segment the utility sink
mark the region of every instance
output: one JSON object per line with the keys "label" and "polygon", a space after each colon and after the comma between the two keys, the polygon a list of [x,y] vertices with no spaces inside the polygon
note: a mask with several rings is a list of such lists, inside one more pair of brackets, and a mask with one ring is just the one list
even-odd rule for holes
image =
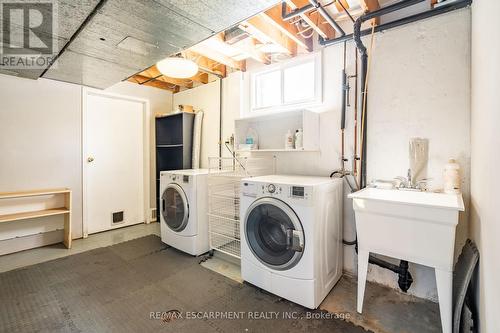
{"label": "utility sink", "polygon": [[412,262],[435,268],[442,326],[443,332],[452,333],[452,287],[455,235],[456,226],[458,222],[459,212],[464,210],[462,195],[389,189],[366,188],[347,196],[353,199],[353,206],[355,213],[358,247],[358,304],[357,309],[361,314],[368,265],[369,253],[375,253]]}

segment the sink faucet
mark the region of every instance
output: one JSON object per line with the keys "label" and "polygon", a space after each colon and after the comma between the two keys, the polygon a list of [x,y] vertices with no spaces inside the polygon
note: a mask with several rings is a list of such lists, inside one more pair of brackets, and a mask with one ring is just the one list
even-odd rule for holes
{"label": "sink faucet", "polygon": [[424,191],[427,183],[430,179],[431,178],[425,178],[412,183],[411,171],[412,170],[408,169],[407,177],[403,177],[401,176],[394,178],[399,182],[396,186],[397,189],[416,190]]}

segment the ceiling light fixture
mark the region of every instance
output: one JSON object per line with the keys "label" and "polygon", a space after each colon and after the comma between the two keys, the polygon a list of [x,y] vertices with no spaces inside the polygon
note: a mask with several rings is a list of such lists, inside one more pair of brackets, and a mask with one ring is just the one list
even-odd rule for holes
{"label": "ceiling light fixture", "polygon": [[191,78],[197,74],[199,69],[198,65],[193,61],[188,59],[177,57],[169,57],[160,61],[156,64],[157,68],[160,72],[162,74],[169,77],[183,79]]}

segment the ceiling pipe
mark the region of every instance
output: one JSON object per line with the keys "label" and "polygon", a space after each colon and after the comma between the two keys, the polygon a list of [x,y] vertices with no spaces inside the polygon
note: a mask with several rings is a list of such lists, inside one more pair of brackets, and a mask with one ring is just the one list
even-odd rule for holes
{"label": "ceiling pipe", "polygon": [[[449,4],[444,5],[419,13],[412,15],[376,26],[374,30],[376,32],[380,32],[411,23],[424,19],[456,10],[470,6],[473,0],[463,0],[461,1],[455,1]],[[327,46],[336,44],[353,39],[354,34],[347,34],[347,35],[339,37],[332,39],[325,39],[320,36],[319,41],[321,46]],[[372,29],[371,28],[360,31],[360,36],[365,36],[371,33]]]}
{"label": "ceiling pipe", "polygon": [[346,35],[344,31],[340,26],[329,14],[326,10],[326,9],[322,7],[320,3],[316,0],[309,0],[310,3],[331,26],[341,35],[339,36],[344,36]]}
{"label": "ceiling pipe", "polygon": [[285,1],[283,1],[282,4],[282,19],[285,21],[289,21],[303,14],[305,14],[314,9],[314,6],[310,4],[298,9],[296,9],[289,13],[287,13],[287,5]]}

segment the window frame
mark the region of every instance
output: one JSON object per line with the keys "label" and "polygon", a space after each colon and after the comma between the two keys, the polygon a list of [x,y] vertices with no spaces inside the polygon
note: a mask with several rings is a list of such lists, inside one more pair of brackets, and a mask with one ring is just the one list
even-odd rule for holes
{"label": "window frame", "polygon": [[[259,113],[266,114],[305,107],[320,106],[323,102],[323,93],[322,62],[323,58],[321,51],[297,57],[287,61],[273,65],[266,66],[263,70],[256,71],[250,74],[250,114],[254,115]],[[301,65],[308,62],[314,62],[314,95],[312,98],[291,102],[285,103],[284,97],[285,91],[284,73],[286,69]],[[280,71],[281,80],[280,99],[280,103],[276,105],[260,107],[256,106],[257,100],[256,91],[257,78],[260,76],[275,71]]]}

